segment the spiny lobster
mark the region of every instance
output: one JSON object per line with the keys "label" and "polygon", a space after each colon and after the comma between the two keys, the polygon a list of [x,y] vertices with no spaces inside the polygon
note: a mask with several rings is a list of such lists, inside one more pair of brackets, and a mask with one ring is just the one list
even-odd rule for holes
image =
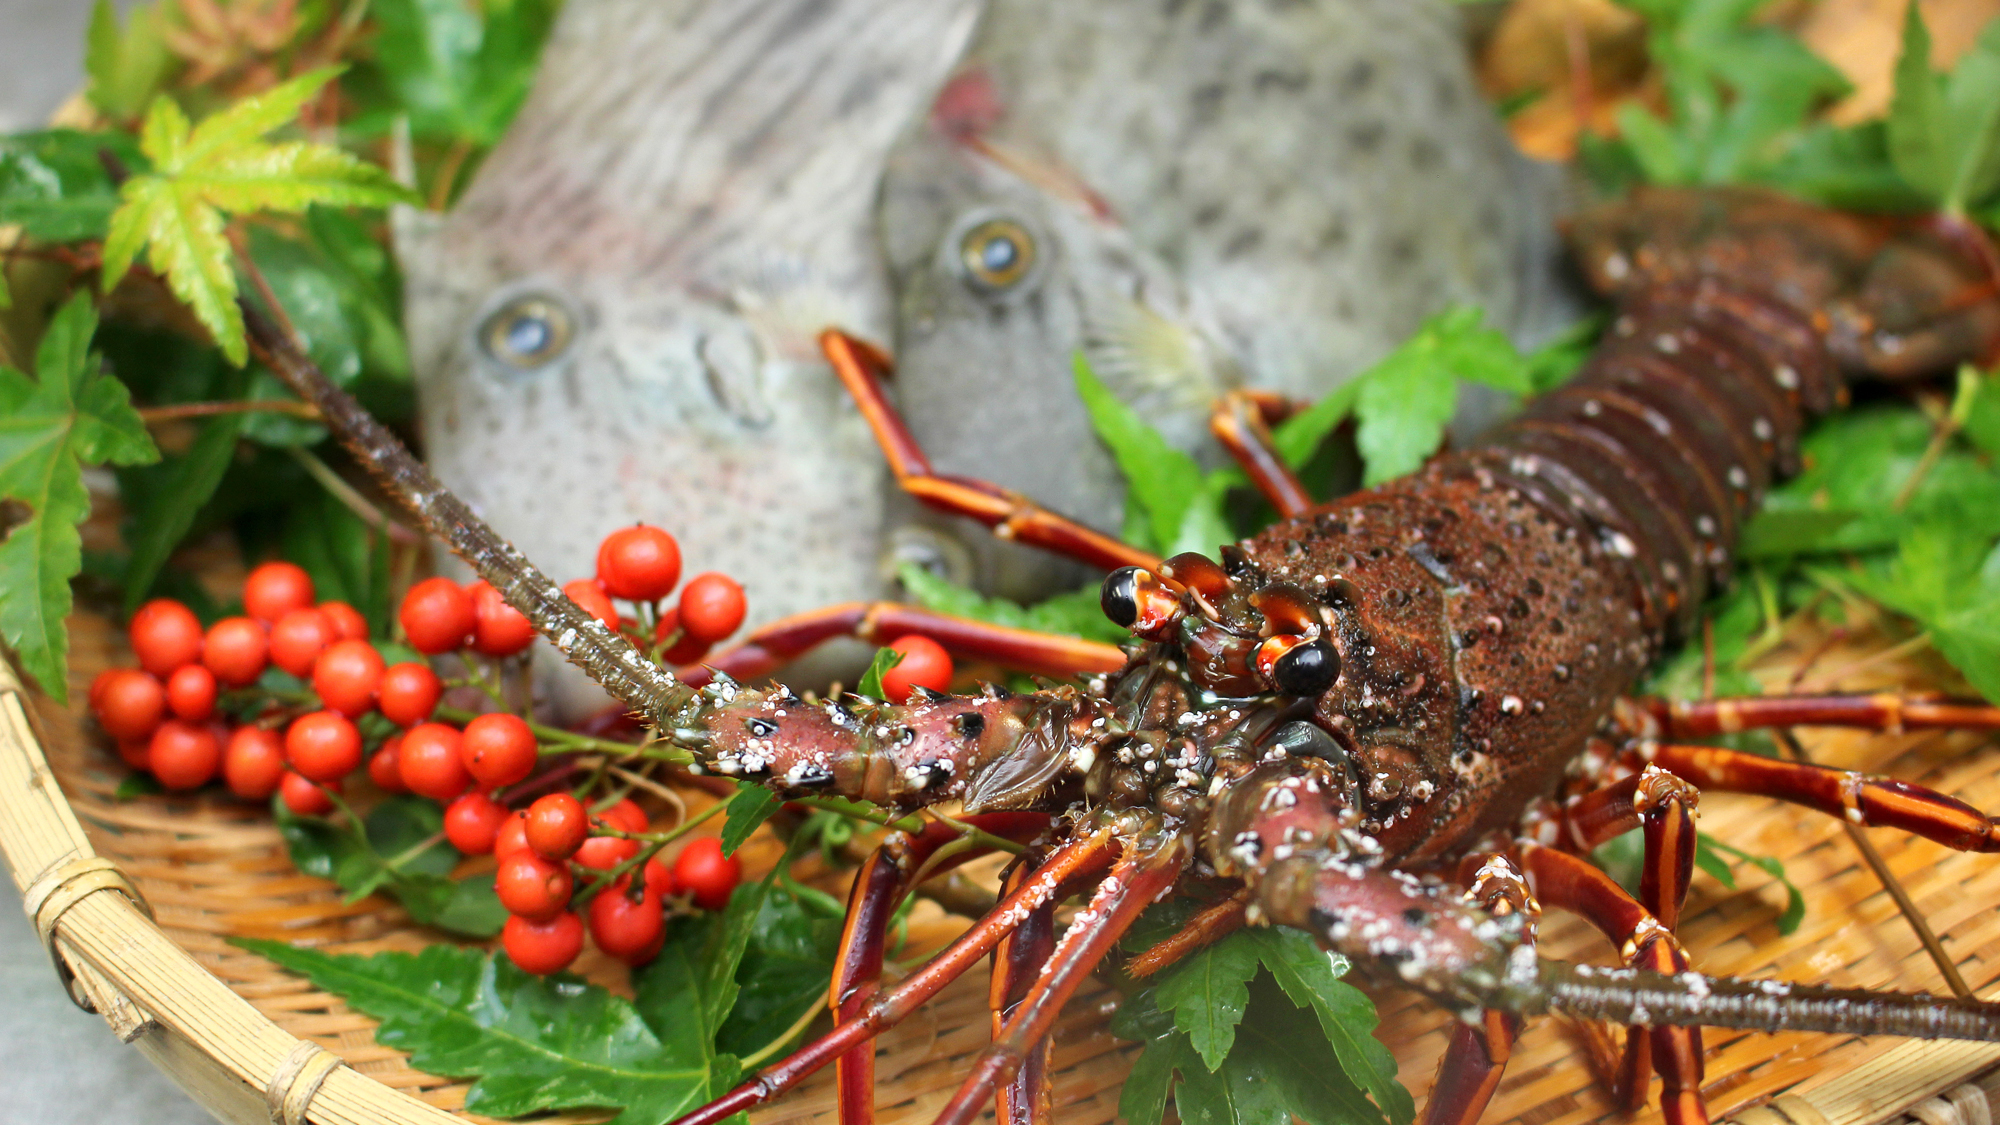
{"label": "spiny lobster", "polygon": [[[992,912],[893,988],[879,984],[889,914],[914,881],[977,854],[943,849],[956,825],[890,837],[857,873],[831,994],[836,1028],[682,1122],[707,1125],[774,1097],[836,1059],[849,1125],[871,1118],[872,1039],[991,951],[995,1037],[938,1122],[963,1125],[991,1098],[1008,1124],[1049,1118],[1047,1035],[1060,1007],[1146,907],[1191,875],[1241,885],[1133,966],[1143,973],[1244,922],[1289,925],[1432,996],[1461,1015],[1425,1120],[1471,1123],[1487,1104],[1523,1016],[1550,1011],[1629,1025],[1619,1087],[1639,1099],[1656,1068],[1668,1121],[1704,1122],[1700,1025],[2000,1040],[2000,1004],[1703,976],[1693,971],[1673,932],[1692,869],[1697,789],[1756,792],[1973,851],[2000,851],[2000,823],[1949,797],[1903,783],[1672,740],[1752,727],[2000,728],[2000,708],[1911,696],[1770,697],[1677,704],[1621,698],[1666,642],[1687,633],[1707,592],[1727,577],[1739,529],[1774,477],[1796,470],[1803,422],[1843,402],[1849,376],[1916,377],[1990,351],[2000,332],[1991,267],[1933,225],[1858,219],[1756,192],[1651,191],[1580,215],[1571,232],[1591,280],[1621,301],[1616,319],[1581,374],[1478,445],[1438,457],[1416,475],[1317,506],[1274,453],[1265,403],[1240,395],[1219,407],[1214,428],[1284,519],[1218,554],[1156,559],[987,483],[933,475],[879,388],[884,357],[836,332],[822,341],[911,493],[1012,536],[1109,567],[1102,607],[1139,639],[1127,652],[881,605],[837,607],[770,626],[705,670],[666,672],[606,630],[483,524],[252,308],[252,339],[399,497],[576,662],[708,772],[760,780],[783,795],[835,794],[904,809],[958,802],[983,837],[1027,845]],[[1083,673],[1082,685],[881,702],[739,685],[834,632],[876,636],[915,624],[955,646],[1045,672]],[[1627,967],[1610,971],[1537,958],[1534,921],[1545,906],[1579,912],[1617,944]],[[1647,856],[1636,898],[1581,857],[1594,845],[1641,827]],[[1088,902],[1058,937],[1055,904],[1080,892]]]}

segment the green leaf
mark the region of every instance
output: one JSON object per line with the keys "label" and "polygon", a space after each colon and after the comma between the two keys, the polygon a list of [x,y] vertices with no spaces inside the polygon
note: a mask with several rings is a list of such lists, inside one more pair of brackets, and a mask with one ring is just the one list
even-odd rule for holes
{"label": "green leaf", "polygon": [[782,807],[782,802],[774,792],[754,782],[739,782],[738,793],[730,800],[720,836],[723,856],[730,856],[745,842],[752,833]]}
{"label": "green leaf", "polygon": [[82,568],[81,544],[77,526],[89,513],[89,498],[80,473],[84,464],[133,465],[158,459],[159,454],[120,381],[98,371],[87,350],[97,323],[88,293],[77,293],[53,317],[38,347],[35,378],[0,365],[0,496],[25,507],[27,518],[6,530],[0,554],[0,634],[19,656],[24,669],[57,701],[66,701],[66,638],[63,621],[73,602],[68,581]]}
{"label": "green leaf", "polygon": [[877,650],[860,679],[856,689],[858,695],[872,699],[886,699],[887,695],[882,678],[903,659],[903,654],[891,648],[884,647]]}
{"label": "green leaf", "polygon": [[[618,1107],[617,1125],[661,1125],[709,1099],[735,1078],[733,1061],[716,1057],[698,1043],[709,1030],[683,1006],[675,1020],[651,1021],[633,1003],[571,977],[533,978],[502,957],[440,944],[416,954],[332,955],[273,942],[235,939],[236,943],[342,997],[349,1005],[380,1021],[377,1041],[410,1053],[412,1065],[434,1074],[475,1078],[465,1100],[468,1111],[502,1117],[569,1108]],[[687,951],[672,941],[647,976],[688,969]]]}
{"label": "green leaf", "polygon": [[912,563],[905,563],[899,571],[899,578],[911,598],[924,607],[941,613],[1029,631],[1079,637],[1110,643],[1129,641],[1131,634],[1106,618],[1101,607],[1101,587],[1096,583],[1074,591],[1057,594],[1028,607],[1001,597],[989,597],[933,574]]}
{"label": "green leaf", "polygon": [[[1200,1060],[1189,1045],[1185,1036],[1169,1035],[1149,1042],[1133,1063],[1120,1095],[1118,1112],[1128,1125],[1161,1125],[1167,1101],[1173,1091],[1176,1070],[1188,1070],[1200,1065]],[[1136,997],[1126,1001],[1120,1010],[1135,1003]]]}
{"label": "green leaf", "polygon": [[124,122],[136,118],[177,65],[161,33],[159,8],[147,6],[133,11],[125,28],[119,29],[116,11],[109,0],[96,0],[87,32],[84,65],[89,81],[86,93],[91,102],[111,118]]}
{"label": "green leaf", "polygon": [[720,1051],[745,1057],[769,1046],[809,1012],[823,1007],[842,929],[841,920],[816,914],[796,895],[782,888],[774,888],[760,910],[736,975],[737,997],[716,1038]]}
{"label": "green leaf", "polygon": [[229,413],[206,420],[198,437],[185,453],[168,461],[161,490],[165,502],[150,505],[140,511],[126,537],[133,555],[125,579],[125,605],[128,615],[149,595],[161,568],[194,523],[198,511],[214,493],[229,465],[246,415]]}
{"label": "green leaf", "polygon": [[274,797],[273,813],[293,864],[303,873],[335,881],[353,901],[379,891],[396,899],[418,923],[473,937],[491,937],[499,932],[507,916],[494,893],[492,876],[476,876],[454,881],[446,877],[460,859],[459,853],[437,837],[442,828],[442,812],[434,802],[408,796],[389,797],[371,811],[360,828],[315,817],[300,817]]}
{"label": "green leaf", "polygon": [[[1742,862],[1748,862],[1776,880],[1785,888],[1788,904],[1775,923],[1780,934],[1789,935],[1796,931],[1802,920],[1806,909],[1803,895],[1797,886],[1790,881],[1781,862],[1774,858],[1754,855],[1703,834],[1697,834],[1697,864],[1701,863],[1704,848],[1723,852]],[[1733,879],[1723,879],[1725,886],[1734,887]]]}
{"label": "green leaf", "polygon": [[406,116],[412,135],[419,140],[489,146],[497,141],[530,89],[540,52],[558,5],[550,0],[508,0],[469,6],[456,0],[374,0],[370,11],[379,29],[373,60],[349,83],[366,108],[361,131],[385,131],[390,117]]}
{"label": "green leaf", "polygon": [[1207,1067],[1213,1071],[1229,1053],[1249,999],[1248,982],[1258,973],[1258,948],[1239,934],[1216,942],[1194,952],[1161,976],[1154,995],[1161,1010],[1173,1013],[1176,1027],[1186,1034]]}
{"label": "green leaf", "polygon": [[1196,497],[1204,492],[1204,474],[1193,458],[1173,447],[1131,407],[1120,399],[1093,374],[1080,351],[1074,360],[1074,381],[1099,439],[1109,448],[1127,483],[1127,504],[1140,513],[1152,546],[1164,552],[1180,540],[1184,522]]}
{"label": "green leaf", "polygon": [[1339,979],[1349,970],[1346,957],[1320,949],[1308,935],[1292,929],[1260,928],[1242,932],[1257,947],[1259,959],[1292,1003],[1313,1012],[1347,1079],[1364,1089],[1394,1125],[1406,1125],[1414,1119],[1414,1102],[1407,1089],[1399,1083],[1394,1055],[1372,1034],[1378,1022],[1374,1005],[1364,993]]}
{"label": "green leaf", "polygon": [[1896,171],[1930,201],[1945,210],[1960,214],[1992,191],[2000,177],[2000,23],[1991,24],[1947,78],[1930,69],[1931,39],[1920,12],[1913,8],[1906,15],[1902,50],[1895,68],[1895,88],[1887,120],[1889,151]]}
{"label": "green leaf", "polygon": [[93,133],[59,129],[0,137],[0,225],[19,224],[25,236],[45,242],[69,242],[104,237],[119,196],[98,154],[108,150],[129,167],[145,168],[144,158],[129,136],[121,133]]}

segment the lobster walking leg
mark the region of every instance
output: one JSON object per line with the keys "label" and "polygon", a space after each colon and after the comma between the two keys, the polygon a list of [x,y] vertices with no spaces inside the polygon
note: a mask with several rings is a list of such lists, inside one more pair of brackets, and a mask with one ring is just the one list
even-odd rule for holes
{"label": "lobster walking leg", "polygon": [[1126,970],[1133,978],[1144,978],[1167,968],[1192,952],[1216,941],[1244,925],[1246,921],[1248,896],[1247,891],[1241,891],[1227,898],[1205,907],[1186,922],[1180,930],[1132,958],[1126,965]]}
{"label": "lobster walking leg", "polygon": [[1039,866],[1020,889],[1004,897],[995,909],[909,977],[866,1002],[855,1017],[764,1070],[736,1090],[677,1120],[676,1125],[715,1125],[733,1115],[772,1100],[818,1070],[897,1023],[980,960],[1036,906],[1059,899],[1079,882],[1096,876],[1112,861],[1118,847],[1107,831],[1068,841]]}
{"label": "lobster walking leg", "polygon": [[910,633],[922,633],[961,655],[989,660],[1012,669],[1059,678],[1117,670],[1127,659],[1118,647],[1071,637],[1046,634],[947,615],[910,605],[888,602],[849,602],[797,614],[763,626],[736,645],[711,655],[698,665],[678,670],[681,681],[700,687],[717,671],[742,681],[761,677],[834,637],[851,636],[873,644],[885,644]]}
{"label": "lobster walking leg", "polygon": [[[989,996],[993,1038],[998,1039],[1048,963],[1055,948],[1054,902],[1050,901],[1032,910],[1018,928],[995,947]],[[1029,1047],[1017,1072],[996,1091],[995,1112],[997,1125],[1050,1125],[1052,1106],[1051,1077],[1049,1071],[1050,1039],[1044,1035]],[[1031,869],[1023,863],[1010,870],[1002,889],[1007,893],[1018,889],[1026,879]]]}
{"label": "lobster walking leg", "polygon": [[[1454,1029],[1421,1119],[1421,1125],[1472,1125],[1479,1119],[1499,1084],[1524,1020],[1516,1014],[1487,1008],[1477,1024],[1459,1023]],[[1477,867],[1464,898],[1498,916],[1521,914],[1529,921],[1522,945],[1533,946],[1533,926],[1540,909],[1519,871],[1504,855],[1470,856],[1460,868]]]}
{"label": "lobster walking leg", "polygon": [[1062,1007],[1144,909],[1175,884],[1188,859],[1186,841],[1174,838],[1142,851],[1140,844],[1124,855],[1062,937],[1044,969],[991,1045],[980,1054],[971,1074],[938,1117],[934,1125],[968,1125],[999,1084],[1012,1076],[1020,1067],[1031,1046],[1046,1037]]}
{"label": "lobster walking leg", "polygon": [[[1616,945],[1627,966],[1667,974],[1683,974],[1690,965],[1673,934],[1649,911],[1600,870],[1581,859],[1552,849],[1530,845],[1523,848],[1522,863],[1532,888],[1544,906],[1565,909],[1584,917]],[[1662,1111],[1670,1125],[1705,1125],[1709,1118],[1699,1090],[1703,1070],[1700,1028],[1663,1026],[1646,1029],[1652,1064],[1663,1080]],[[1629,1047],[1616,1096],[1628,1106],[1644,1099],[1645,1067],[1638,1061],[1636,1047]]]}
{"label": "lobster walking leg", "polygon": [[1641,752],[1650,762],[1704,789],[1753,793],[1805,806],[1867,826],[1898,828],[1961,851],[1976,852],[2000,851],[2000,822],[1963,802],[1930,789],[1896,780],[1709,746],[1648,744]]}
{"label": "lobster walking leg", "polygon": [[902,490],[934,509],[975,520],[994,530],[994,534],[1107,570],[1130,565],[1149,567],[1159,564],[1158,557],[1044,508],[1031,499],[985,481],[936,473],[898,413],[883,393],[878,375],[888,369],[888,359],[869,345],[831,328],[820,336],[821,349],[867,420]]}
{"label": "lobster walking leg", "polygon": [[1836,726],[1895,732],[1924,729],[2000,730],[2000,706],[1923,694],[1873,693],[1868,694],[1776,695],[1684,701],[1645,699],[1636,702],[1658,726],[1662,738],[1704,737],[1756,728],[1803,726]]}
{"label": "lobster walking leg", "polygon": [[[919,873],[937,874],[987,853],[986,848],[968,848],[931,865],[940,848],[961,836],[954,826],[935,820],[916,835],[894,833],[873,852],[856,873],[840,944],[837,951],[830,998],[836,1026],[859,1019],[879,991],[884,945],[893,913]],[[872,1042],[857,1046],[837,1059],[837,1095],[841,1125],[866,1125],[874,1119],[874,1050]],[[1050,819],[1042,814],[1006,812],[966,816],[965,821],[980,830],[1022,843],[1045,831]]]}
{"label": "lobster walking leg", "polygon": [[1282,518],[1294,518],[1308,511],[1315,502],[1279,454],[1267,423],[1268,403],[1251,393],[1236,391],[1217,401],[1210,419],[1210,430]]}

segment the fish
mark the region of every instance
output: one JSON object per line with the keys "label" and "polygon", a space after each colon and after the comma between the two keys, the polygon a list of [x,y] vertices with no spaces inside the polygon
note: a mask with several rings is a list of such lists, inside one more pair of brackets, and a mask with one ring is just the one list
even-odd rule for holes
{"label": "fish", "polygon": [[[1453,304],[1476,305],[1520,343],[1536,343],[1579,316],[1580,298],[1565,279],[1554,219],[1569,190],[1560,170],[1522,157],[1475,86],[1458,12],[1439,0],[991,0],[965,54],[924,115],[914,120],[886,159],[876,216],[896,300],[894,401],[937,472],[987,479],[1101,530],[1118,527],[1123,484],[1112,458],[1094,434],[1071,377],[1074,355],[1175,445],[1219,463],[1205,420],[1214,399],[1240,386],[1317,399],[1386,354],[1431,315]],[[1087,581],[1082,568],[993,538],[972,521],[925,511],[899,496],[890,503],[894,534],[928,538],[929,567],[944,576],[1025,601]],[[1471,428],[1499,408],[1489,397],[1472,408]]]}
{"label": "fish", "polygon": [[[829,324],[883,343],[893,334],[893,303],[874,231],[873,198],[887,150],[910,120],[920,115],[966,44],[979,12],[974,0],[569,0],[552,31],[536,82],[518,116],[444,216],[399,212],[395,231],[425,451],[436,474],[526,553],[563,577],[593,575],[596,544],[615,527],[650,522],[678,536],[689,571],[723,571],[743,583],[752,625],[881,590],[885,468],[864,424],[820,355],[814,339]],[[542,645],[537,676],[557,713],[576,716],[604,697]]]}

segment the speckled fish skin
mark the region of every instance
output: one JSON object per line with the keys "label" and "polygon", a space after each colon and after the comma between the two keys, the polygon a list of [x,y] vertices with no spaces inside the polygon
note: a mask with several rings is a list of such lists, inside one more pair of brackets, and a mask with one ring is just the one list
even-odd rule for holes
{"label": "speckled fish skin", "polygon": [[[438,475],[517,545],[558,576],[591,576],[600,537],[635,520],[656,523],[680,537],[688,571],[724,570],[746,586],[751,623],[878,592],[885,472],[864,424],[819,355],[813,339],[830,324],[882,342],[892,334],[890,298],[871,223],[874,190],[888,145],[928,101],[961,51],[978,13],[970,0],[569,0],[551,39],[536,87],[508,134],[443,221],[404,214],[397,231],[427,454]],[[562,710],[574,713],[602,696],[571,669],[549,660]]]}
{"label": "speckled fish skin", "polygon": [[[938,470],[987,478],[1101,528],[1116,528],[1123,486],[1072,389],[1071,356],[1081,349],[1101,378],[1184,449],[1213,451],[1204,416],[1215,396],[1241,384],[1315,398],[1391,350],[1428,315],[1456,302],[1484,306],[1492,323],[1530,341],[1563,324],[1575,309],[1562,285],[1554,222],[1559,176],[1520,157],[1474,86],[1456,11],[1425,0],[1260,0],[1214,2],[993,0],[951,81],[888,158],[878,218],[898,297],[897,400]],[[1023,598],[1085,580],[1082,571],[982,537],[973,525],[898,507],[902,518],[948,530],[980,584]],[[982,287],[962,260],[968,234],[996,220],[1018,225],[1034,243],[1034,263],[1016,284]]]}

